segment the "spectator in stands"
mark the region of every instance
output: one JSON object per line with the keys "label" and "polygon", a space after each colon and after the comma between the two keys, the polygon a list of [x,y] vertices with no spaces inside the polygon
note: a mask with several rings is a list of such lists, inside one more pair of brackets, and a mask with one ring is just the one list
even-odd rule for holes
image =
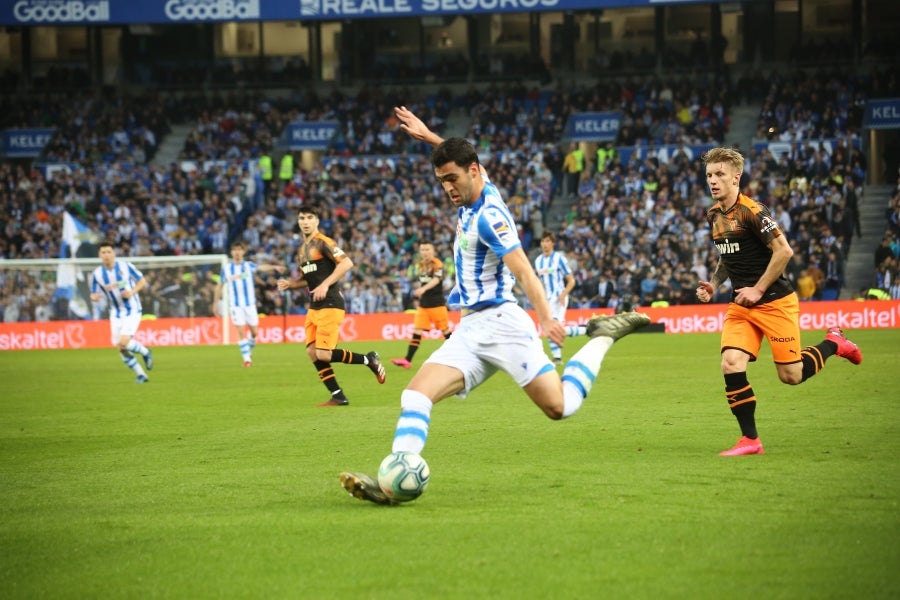
{"label": "spectator in stands", "polygon": [[584,159],[584,153],[580,148],[578,143],[573,142],[570,146],[570,150],[566,155],[562,165],[564,174],[564,195],[572,198],[577,196],[582,172],[585,168]]}
{"label": "spectator in stands", "polygon": [[893,241],[893,237],[886,233],[882,238],[879,246],[875,249],[874,256],[874,268],[879,270],[886,260],[895,256],[894,252],[891,247]]}

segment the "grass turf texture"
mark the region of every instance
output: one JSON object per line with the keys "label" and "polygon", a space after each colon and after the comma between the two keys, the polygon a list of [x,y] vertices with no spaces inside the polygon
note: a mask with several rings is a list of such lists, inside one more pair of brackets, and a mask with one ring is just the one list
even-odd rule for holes
{"label": "grass turf texture", "polygon": [[[252,369],[242,369],[237,347],[157,348],[150,383],[139,387],[113,350],[0,353],[0,595],[4,598],[621,598],[886,598],[900,595],[898,432],[896,413],[900,330],[851,332],[866,354],[861,367],[833,357],[823,373],[799,387],[779,384],[767,348],[748,374],[760,401],[757,416],[767,455],[724,459],[716,453],[732,445],[740,433],[725,403],[715,335],[635,335],[618,343],[607,356],[597,384],[579,414],[563,422],[548,421],[506,375],[497,375],[465,400],[448,399],[435,408],[426,456],[433,473],[429,490],[418,501],[399,507],[381,507],[351,499],[338,485],[341,470],[375,471],[390,447],[401,390],[412,374],[386,362],[404,353],[406,343],[346,344],[355,351],[379,350],[386,363],[389,381],[380,387],[362,366],[336,365],[337,374],[352,404],[345,408],[317,408],[328,396],[299,345],[258,345]],[[437,342],[426,342],[415,359],[420,363]],[[570,355],[582,342],[570,339],[565,351]],[[806,332],[806,344],[821,339]]]}

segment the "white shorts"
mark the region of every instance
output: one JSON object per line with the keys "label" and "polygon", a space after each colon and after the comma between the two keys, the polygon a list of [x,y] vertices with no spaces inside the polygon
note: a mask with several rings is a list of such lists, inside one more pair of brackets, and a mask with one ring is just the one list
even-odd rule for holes
{"label": "white shorts", "polygon": [[565,302],[561,303],[558,301],[558,297],[552,299],[548,298],[552,318],[558,322],[565,323],[565,319],[568,302],[568,295]]}
{"label": "white shorts", "polygon": [[258,326],[259,320],[257,309],[255,305],[245,307],[231,306],[230,311],[233,324],[238,327],[249,325],[254,327]]}
{"label": "white shorts", "polygon": [[142,316],[141,312],[127,316],[119,317],[111,316],[110,320],[112,339],[112,344],[117,346],[120,336],[126,336],[133,337],[137,331],[141,322]]}
{"label": "white shorts", "polygon": [[465,388],[457,396],[464,397],[499,370],[508,373],[520,387],[524,387],[540,374],[554,368],[546,355],[534,322],[528,314],[516,303],[508,302],[501,305],[470,314],[462,318],[453,333],[425,362],[450,366],[460,370],[464,374]]}

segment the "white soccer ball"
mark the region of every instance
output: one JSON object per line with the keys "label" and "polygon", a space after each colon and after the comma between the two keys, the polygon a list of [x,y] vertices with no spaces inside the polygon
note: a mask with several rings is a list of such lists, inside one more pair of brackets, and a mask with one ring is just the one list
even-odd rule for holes
{"label": "white soccer ball", "polygon": [[430,476],[430,470],[428,465],[420,455],[410,452],[401,451],[389,454],[382,462],[378,471],[378,482],[380,487],[385,494],[397,502],[407,502],[418,498],[425,490],[428,484]]}

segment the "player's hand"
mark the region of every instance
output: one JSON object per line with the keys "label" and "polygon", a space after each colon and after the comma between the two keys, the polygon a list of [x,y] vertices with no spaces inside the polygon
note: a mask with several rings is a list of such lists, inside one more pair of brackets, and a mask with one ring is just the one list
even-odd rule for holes
{"label": "player's hand", "polygon": [[566,335],[563,325],[558,321],[551,318],[541,323],[541,328],[542,334],[555,343],[560,346],[562,346]]}
{"label": "player's hand", "polygon": [[431,133],[429,128],[424,123],[424,122],[411,111],[404,106],[395,107],[395,114],[401,122],[400,128],[414,139],[424,141],[429,133]]}
{"label": "player's hand", "polygon": [[129,299],[133,294],[134,293],[130,290],[126,290],[128,289],[122,291],[120,295],[121,295],[122,299]]}
{"label": "player's hand", "polygon": [[758,301],[762,298],[763,292],[754,287],[746,287],[735,290],[735,303],[745,307],[750,307],[756,305]]}
{"label": "player's hand", "polygon": [[278,279],[276,283],[277,287],[279,291],[284,291],[288,289],[290,285],[288,280],[286,279]]}
{"label": "player's hand", "polygon": [[312,300],[317,301],[323,300],[326,296],[329,288],[326,284],[321,284],[313,290],[311,294]]}
{"label": "player's hand", "polygon": [[710,301],[715,290],[711,283],[704,281],[700,281],[696,290],[696,295],[699,300],[704,303],[708,303]]}

